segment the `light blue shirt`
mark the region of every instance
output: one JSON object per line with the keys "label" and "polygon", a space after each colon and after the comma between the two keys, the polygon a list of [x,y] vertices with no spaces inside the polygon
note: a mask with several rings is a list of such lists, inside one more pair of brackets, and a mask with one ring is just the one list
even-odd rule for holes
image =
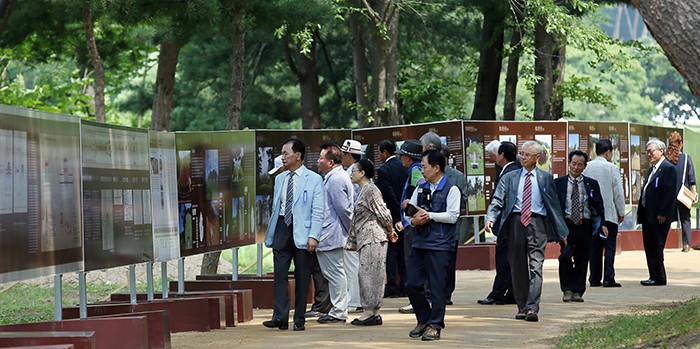
{"label": "light blue shirt", "polygon": [[[542,197],[540,192],[540,188],[538,184],[536,171],[534,169],[530,171],[531,175],[530,179],[532,184],[531,205],[531,213],[538,214],[546,217],[546,211]],[[529,172],[523,167],[521,170],[520,178],[518,186],[518,194],[515,203],[514,208],[514,212],[521,212],[522,202],[521,202],[523,194],[525,180],[526,174]]]}

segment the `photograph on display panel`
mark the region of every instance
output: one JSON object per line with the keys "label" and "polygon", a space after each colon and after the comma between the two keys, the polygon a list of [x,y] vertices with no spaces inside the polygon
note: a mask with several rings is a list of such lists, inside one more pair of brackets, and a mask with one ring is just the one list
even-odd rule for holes
{"label": "photograph on display panel", "polygon": [[251,131],[227,131],[225,132],[188,132],[176,133],[178,212],[180,250],[181,256],[186,256],[251,244],[255,242],[256,219],[253,194],[258,175],[255,143],[255,133]]}
{"label": "photograph on display panel", "polygon": [[80,128],[79,119],[64,115],[45,113],[22,108],[0,106],[0,175],[2,179],[3,193],[0,197],[0,226],[3,232],[0,236],[0,283],[81,270],[83,266],[80,184],[81,177],[80,164]]}

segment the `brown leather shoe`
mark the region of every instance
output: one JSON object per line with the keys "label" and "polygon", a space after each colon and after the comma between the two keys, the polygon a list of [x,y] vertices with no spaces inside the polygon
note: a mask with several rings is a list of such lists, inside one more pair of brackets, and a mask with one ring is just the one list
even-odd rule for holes
{"label": "brown leather shoe", "polygon": [[432,326],[427,326],[421,338],[422,341],[430,341],[439,340],[440,338],[440,329],[438,329]]}

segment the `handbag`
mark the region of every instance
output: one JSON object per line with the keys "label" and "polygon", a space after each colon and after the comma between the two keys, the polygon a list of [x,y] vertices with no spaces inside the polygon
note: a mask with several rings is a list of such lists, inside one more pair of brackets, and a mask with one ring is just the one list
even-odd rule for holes
{"label": "handbag", "polygon": [[687,153],[685,156],[683,177],[683,182],[677,195],[677,200],[689,209],[693,206],[692,205],[698,201],[698,195],[694,193],[689,189],[685,185],[686,178],[687,162]]}

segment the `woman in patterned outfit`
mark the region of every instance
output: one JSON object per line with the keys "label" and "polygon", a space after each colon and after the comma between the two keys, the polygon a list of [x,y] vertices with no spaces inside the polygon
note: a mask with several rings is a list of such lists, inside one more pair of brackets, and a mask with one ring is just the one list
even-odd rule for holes
{"label": "woman in patterned outfit", "polygon": [[393,229],[391,215],[378,188],[370,181],[374,174],[374,167],[370,161],[363,159],[353,165],[351,176],[352,183],[360,185],[360,189],[348,238],[348,249],[356,248],[359,253],[360,264],[359,277],[361,303],[364,310],[361,316],[352,321],[351,325],[362,326],[382,325],[382,319],[379,313],[383,297],[387,247],[388,240],[394,242],[399,238]]}

